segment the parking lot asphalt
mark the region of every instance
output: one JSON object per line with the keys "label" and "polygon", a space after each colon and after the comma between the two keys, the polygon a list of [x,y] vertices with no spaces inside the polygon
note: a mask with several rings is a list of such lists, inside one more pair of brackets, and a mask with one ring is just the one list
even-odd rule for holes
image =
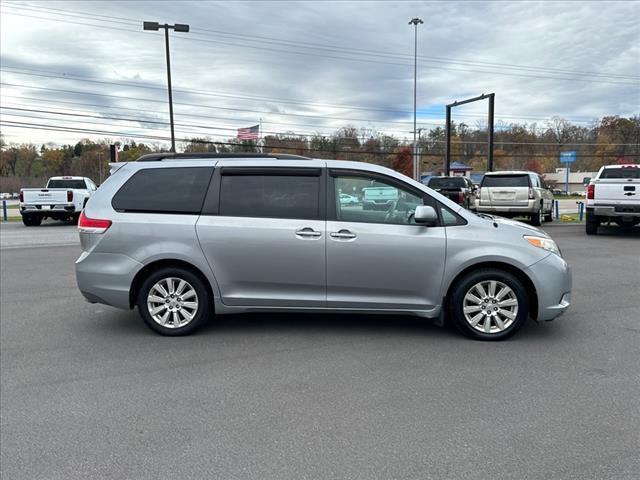
{"label": "parking lot asphalt", "polygon": [[573,307],[554,323],[528,324],[511,340],[499,343],[475,342],[414,317],[258,314],[221,317],[192,337],[164,338],[149,331],[135,313],[85,303],[76,289],[73,264],[79,253],[74,226],[59,226],[27,229],[17,224],[2,226],[0,310],[0,476],[8,479],[165,478],[196,479],[441,479],[635,479],[640,477],[640,373],[640,237],[638,229],[629,236],[614,228],[590,238],[579,225],[547,226],[574,270]]}

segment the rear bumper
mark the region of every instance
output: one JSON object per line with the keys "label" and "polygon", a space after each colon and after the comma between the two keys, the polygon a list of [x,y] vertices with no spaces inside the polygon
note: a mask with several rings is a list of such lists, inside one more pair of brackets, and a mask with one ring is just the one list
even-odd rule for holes
{"label": "rear bumper", "polygon": [[76,212],[75,205],[72,203],[66,203],[62,204],[50,204],[42,205],[24,204],[20,204],[20,214],[31,214],[36,213],[45,215],[50,213],[57,214],[72,214]]}
{"label": "rear bumper", "polygon": [[101,303],[120,308],[129,309],[130,305],[129,297],[130,287],[136,274],[144,265],[125,255],[108,253],[83,252],[75,264],[77,285],[80,291],[87,300],[92,303]]}
{"label": "rear bumper", "polygon": [[602,206],[593,206],[593,212],[596,216],[617,217],[640,217],[640,205],[606,205]]}
{"label": "rear bumper", "polygon": [[565,260],[556,254],[550,254],[542,260],[525,269],[525,271],[534,284],[537,293],[538,301],[538,311],[537,320],[546,321],[551,320],[563,314],[571,305],[572,276],[571,268]]}
{"label": "rear bumper", "polygon": [[537,213],[540,202],[535,200],[529,200],[526,205],[496,205],[480,202],[476,202],[476,208],[478,212],[495,213],[529,214]]}

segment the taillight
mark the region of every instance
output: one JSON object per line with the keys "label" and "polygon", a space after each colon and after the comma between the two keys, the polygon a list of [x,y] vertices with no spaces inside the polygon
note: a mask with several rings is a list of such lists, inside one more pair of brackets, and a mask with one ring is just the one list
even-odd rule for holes
{"label": "taillight", "polygon": [[534,189],[533,188],[529,188],[529,192],[528,197],[530,199],[535,199]]}
{"label": "taillight", "polygon": [[78,230],[80,233],[101,234],[105,232],[111,225],[113,223],[109,220],[101,219],[94,219],[87,217],[83,211],[80,215],[78,222]]}
{"label": "taillight", "polygon": [[20,191],[19,194],[19,200],[22,204],[24,201],[24,195],[23,191]]}
{"label": "taillight", "polygon": [[72,190],[68,190],[67,193],[67,202],[72,202],[73,200],[73,192]]}
{"label": "taillight", "polygon": [[463,192],[459,192],[458,195],[458,203],[462,205],[464,202],[464,194]]}
{"label": "taillight", "polygon": [[595,184],[591,184],[587,186],[587,199],[594,199],[595,195]]}

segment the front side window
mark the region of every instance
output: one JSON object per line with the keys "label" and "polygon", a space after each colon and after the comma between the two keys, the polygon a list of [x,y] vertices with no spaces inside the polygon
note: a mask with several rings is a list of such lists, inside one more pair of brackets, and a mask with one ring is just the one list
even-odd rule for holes
{"label": "front side window", "polygon": [[114,210],[128,212],[195,214],[200,213],[208,185],[213,171],[213,167],[180,167],[176,168],[160,168],[144,169],[137,172],[121,187],[112,200]]}
{"label": "front side window", "polygon": [[[394,182],[387,182],[377,177],[351,176],[338,176],[334,177],[336,220],[340,221],[374,223],[401,224],[415,224],[414,217],[415,208],[419,205],[424,205],[423,197],[408,189],[404,189]],[[353,202],[340,201],[345,193],[358,200]]]}
{"label": "front side window", "polygon": [[320,212],[319,206],[320,176],[288,175],[223,175],[221,180],[220,203],[219,215],[245,217],[313,219],[319,218]]}

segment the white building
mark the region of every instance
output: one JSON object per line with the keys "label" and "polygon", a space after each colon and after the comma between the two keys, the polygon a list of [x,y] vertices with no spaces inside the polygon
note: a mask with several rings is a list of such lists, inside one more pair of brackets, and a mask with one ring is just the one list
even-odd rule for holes
{"label": "white building", "polygon": [[[596,176],[597,172],[575,172],[569,171],[569,193],[586,191],[586,185],[588,185],[589,181]],[[554,184],[554,189],[565,190],[566,172],[566,168],[556,168],[555,173],[547,173],[543,174],[546,181]]]}

